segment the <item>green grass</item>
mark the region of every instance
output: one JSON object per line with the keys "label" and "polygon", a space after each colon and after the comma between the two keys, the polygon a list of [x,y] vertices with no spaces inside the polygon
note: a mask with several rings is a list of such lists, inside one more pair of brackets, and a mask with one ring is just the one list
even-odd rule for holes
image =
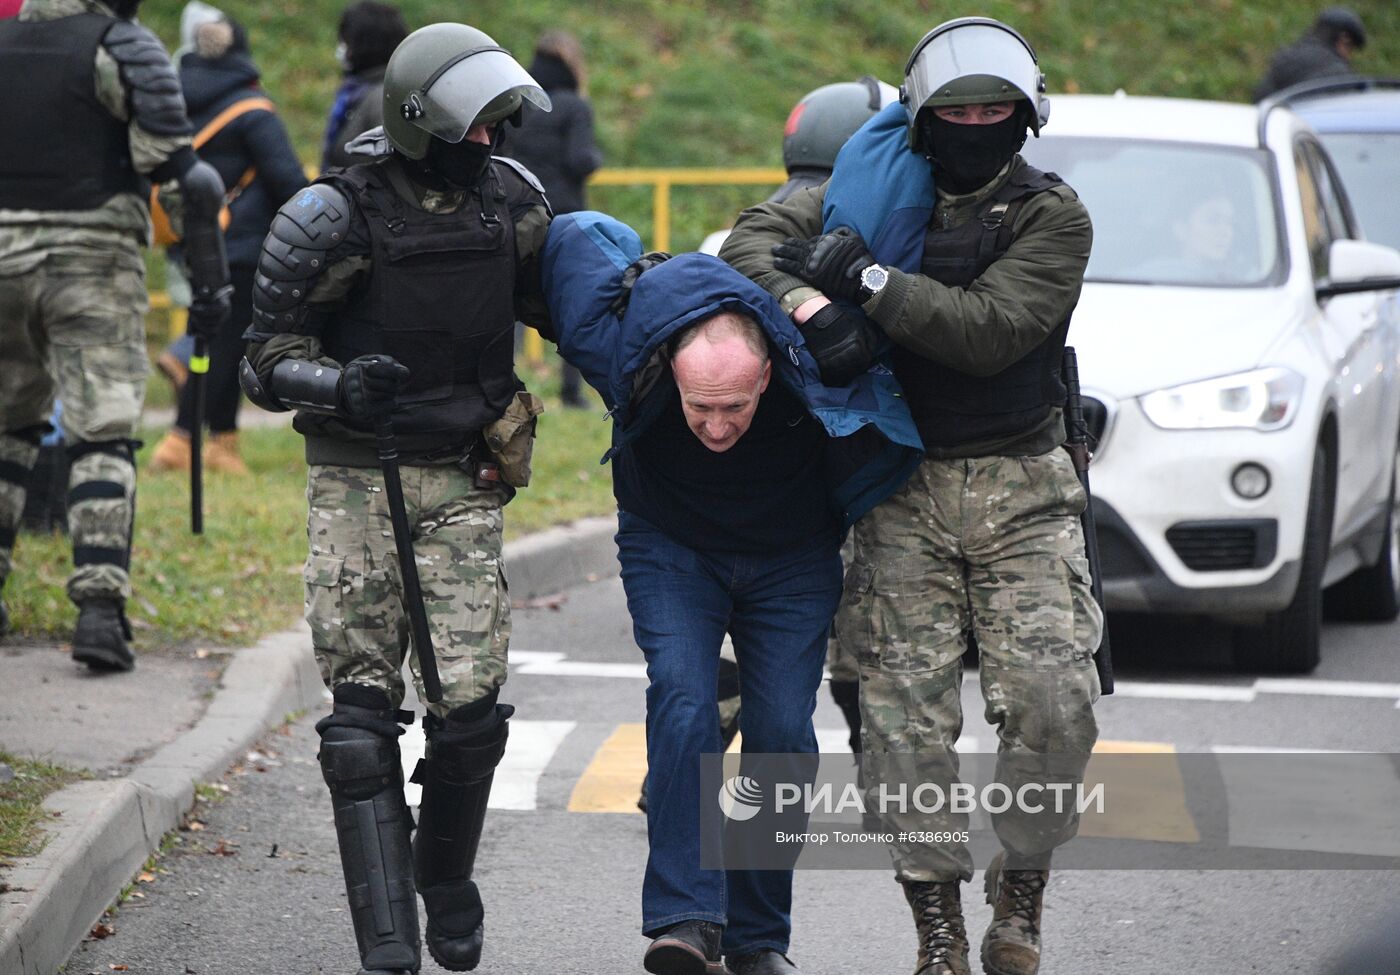
{"label": "green grass", "polygon": [[[924,32],[947,17],[974,12],[1004,19],[1022,31],[1039,51],[1052,97],[1057,92],[1110,92],[1246,100],[1274,48],[1299,36],[1322,5],[1314,0],[1177,0],[992,0],[964,7],[926,1],[871,3],[864,0],[583,0],[569,5],[552,0],[483,0],[469,4],[435,0],[399,0],[409,27],[464,18],[487,31],[528,65],[534,39],[548,26],[576,32],[586,49],[601,144],[609,166],[779,166],[781,126],[796,99],[818,85],[871,73],[897,84],[909,50]],[[324,123],[339,77],[333,58],[337,18],[345,0],[248,1],[224,5],[249,28],[252,48],[303,158],[317,161]],[[1348,0],[1367,25],[1371,40],[1354,64],[1371,74],[1400,74],[1400,5],[1392,0]],[[706,232],[725,225],[740,206],[767,193],[757,186],[735,196],[722,190],[695,191],[697,202],[673,221],[675,248],[694,247]],[[642,191],[595,191],[591,202],[642,228],[650,222],[650,197]],[[177,41],[180,2],[147,0],[141,16],[172,48]]]}
{"label": "green grass", "polygon": [[[134,595],[127,608],[140,648],[193,640],[211,644],[244,645],[293,622],[302,610],[301,566],[306,554],[303,439],[289,428],[245,429],[241,436],[250,477],[206,476],[204,534],[201,538],[189,534],[187,475],[149,472],[145,462],[161,431],[147,431],[147,447],[139,454],[138,511],[132,561]],[[601,418],[604,409],[564,410],[558,401],[557,360],[552,357],[538,379],[528,367],[522,373],[532,387],[546,396],[549,409],[540,419],[532,486],[520,492],[505,511],[508,539],[583,516],[613,511],[610,470],[597,464],[609,441],[610,424]],[[77,615],[63,588],[71,566],[69,543],[65,536],[21,534],[16,547],[15,568],[4,590],[15,628],[22,636],[67,639]]]}
{"label": "green grass", "polygon": [[42,808],[44,798],[61,787],[84,777],[84,773],[46,762],[19,758],[0,750],[0,764],[8,765],[16,776],[9,782],[0,784],[0,866],[8,866],[14,859],[36,855],[42,849],[41,826],[48,817]]}

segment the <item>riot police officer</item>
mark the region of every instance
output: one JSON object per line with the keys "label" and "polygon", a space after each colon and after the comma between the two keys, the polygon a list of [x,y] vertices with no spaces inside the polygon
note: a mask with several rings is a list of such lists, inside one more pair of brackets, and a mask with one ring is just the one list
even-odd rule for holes
{"label": "riot police officer", "polygon": [[[850,375],[883,358],[900,382],[924,443],[927,458],[906,485],[859,521],[836,630],[860,663],[865,759],[916,753],[950,756],[961,729],[961,659],[970,634],[976,638],[986,713],[999,733],[998,774],[1049,754],[1064,756],[1061,775],[1080,774],[1098,732],[1092,707],[1100,692],[1092,656],[1099,643],[1103,616],[1092,599],[1079,518],[1086,500],[1066,451],[1060,363],[1071,313],[1078,299],[1092,239],[1088,213],[1065,183],[1026,164],[1018,150],[1049,118],[1042,77],[1031,46],[1011,27],[987,18],[960,18],[934,28],[918,43],[907,62],[900,106],[883,111],[846,144],[829,183],[743,213],[720,255],[774,293],[802,330],[826,376]],[[994,817],[1004,853],[987,867],[987,895],[994,914],[981,946],[984,970],[995,975],[1030,975],[1039,968],[1041,905],[1050,849],[1075,834],[1075,817]],[[965,847],[898,844],[894,861],[920,933],[919,975],[967,975],[970,966],[958,884],[973,875]],[[915,817],[886,827],[927,829],[928,820]]]}
{"label": "riot police officer", "polygon": [[[253,401],[269,409],[295,408],[310,467],[306,611],[322,673],[334,696],[333,712],[319,723],[321,767],[330,790],[352,916],[364,970],[373,974],[417,972],[420,959],[415,883],[427,910],[426,941],[433,958],[452,971],[472,970],[481,958],[484,910],[472,873],[494,769],[503,756],[511,707],[497,702],[506,671],[509,614],[501,558],[502,506],[525,478],[517,468],[539,407],[512,370],[515,319],[548,325],[535,265],[551,218],[542,190],[526,169],[493,154],[505,122],[517,119],[526,100],[547,109],[549,99],[524,69],[486,34],[464,24],[440,23],[415,31],[394,50],[385,75],[385,125],[350,144],[372,154],[365,162],[324,176],[282,207],[262,247],[243,383]],[[417,836],[403,797],[399,744],[404,659],[413,667],[423,697],[418,647],[412,645],[371,421],[386,411],[397,433],[404,493],[443,692],[442,701],[428,705],[426,758],[413,778],[423,786]]]}
{"label": "riot police officer", "polygon": [[[149,181],[177,183],[194,294],[189,317],[190,331],[209,336],[229,317],[229,275],[217,219],[225,190],[219,177],[190,147],[191,127],[171,61],[156,37],[133,20],[139,0],[28,0],[17,19],[0,21],[0,123],[11,149],[0,155],[0,338],[5,368],[0,373],[0,587],[8,575],[26,487],[57,393],[63,404],[61,424],[70,466],[68,503],[74,565],[66,590],[80,610],[72,646],[73,657],[95,671],[129,671],[135,664],[124,607],[132,591],[129,572],[135,493],[134,440],[148,372],[143,316],[147,306],[141,249],[150,239]],[[0,602],[0,635],[9,625]]]}

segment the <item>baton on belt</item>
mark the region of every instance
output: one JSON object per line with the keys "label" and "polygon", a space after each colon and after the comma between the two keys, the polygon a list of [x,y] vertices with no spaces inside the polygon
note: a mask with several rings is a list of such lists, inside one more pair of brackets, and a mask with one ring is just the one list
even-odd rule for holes
{"label": "baton on belt", "polygon": [[378,452],[400,569],[406,606],[414,645],[417,649],[420,669],[427,701],[432,704],[441,701],[443,696],[412,544],[412,539],[400,477],[396,439],[389,413],[385,411],[376,418],[374,425]]}
{"label": "baton on belt", "polygon": [[[1076,351],[1067,345],[1063,352],[1062,375],[1067,390],[1065,407],[1067,439],[1065,446],[1071,457],[1079,480],[1086,494],[1086,504],[1081,519],[1086,555],[1091,576],[1091,592],[1100,609],[1104,610],[1100,562],[1088,472],[1092,456],[1090,445],[1091,440],[1083,410]],[[1093,657],[1103,695],[1111,695],[1114,690],[1114,681],[1109,633],[1106,612],[1101,641]]]}
{"label": "baton on belt", "polygon": [[190,430],[191,462],[191,534],[199,535],[203,533],[202,431],[206,407],[206,379],[209,368],[209,361],[206,338],[195,334],[194,345],[189,364],[189,381],[193,386],[192,392],[194,399],[194,421]]}

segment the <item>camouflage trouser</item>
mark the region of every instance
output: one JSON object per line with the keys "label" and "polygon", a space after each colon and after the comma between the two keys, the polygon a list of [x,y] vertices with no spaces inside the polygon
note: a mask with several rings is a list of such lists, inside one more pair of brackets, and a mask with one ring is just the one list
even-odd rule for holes
{"label": "camouflage trouser", "polygon": [[[826,664],[832,683],[856,683],[859,679],[859,671],[857,659],[849,647],[842,643],[834,630],[829,640]],[[854,553],[853,540],[849,536],[842,546],[841,554],[844,565],[849,566],[853,563]]]}
{"label": "camouflage trouser", "polygon": [[[856,524],[855,558],[848,571],[837,621],[838,638],[854,652],[860,669],[864,751],[874,764],[866,787],[879,778],[878,766],[922,768],[926,775],[955,777],[958,763],[953,747],[962,730],[961,661],[969,631],[976,637],[986,717],[999,733],[998,779],[1012,786],[1035,779],[1044,755],[1059,763],[1055,781],[1080,775],[1098,733],[1092,705],[1100,693],[1092,656],[1101,634],[1102,614],[1092,598],[1079,518],[1086,500],[1067,453],[1058,449],[1040,456],[925,461],[903,487]],[[1018,817],[1014,811],[992,817],[1000,841],[1014,857],[1042,854],[1075,835],[1077,815]],[[971,859],[962,843],[932,849],[895,845],[896,876],[910,880],[971,879]],[[966,829],[966,817],[910,812],[888,816],[882,826],[888,831]]]}
{"label": "camouflage trouser", "polygon": [[56,393],[63,403],[61,426],[72,462],[69,483],[69,529],[74,551],[74,571],[68,582],[68,594],[76,601],[97,596],[130,596],[128,566],[135,491],[132,440],[139,420],[149,366],[144,347],[144,316],[147,305],[143,266],[134,247],[129,252],[49,253],[10,274],[0,268],[0,349],[4,349],[0,379],[0,584],[9,575],[15,533],[23,510],[27,482]]}
{"label": "camouflage trouser", "polygon": [[[407,655],[420,698],[425,700],[418,658],[411,641],[394,538],[381,475],[378,469],[312,466],[308,478],[310,552],[305,566],[306,614],[323,680],[330,689],[348,681],[385,690],[396,708],[405,694],[401,667]],[[443,691],[443,701],[428,708],[440,717],[489,693],[506,680],[506,653],[510,632],[510,608],[502,561],[503,490],[476,488],[472,477],[457,467],[402,467],[401,476],[419,576]]]}

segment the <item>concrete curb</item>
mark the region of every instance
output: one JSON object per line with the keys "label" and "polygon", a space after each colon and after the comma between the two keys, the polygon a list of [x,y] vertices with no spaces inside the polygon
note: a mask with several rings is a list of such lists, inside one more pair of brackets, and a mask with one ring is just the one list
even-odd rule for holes
{"label": "concrete curb", "polygon": [[[52,794],[43,805],[56,816],[43,851],[10,871],[0,895],[0,973],[7,975],[54,975],[166,835],[193,805],[197,783],[216,780],[270,729],[280,724],[289,713],[319,705],[325,693],[310,648],[309,633],[304,624],[235,653],[207,710],[192,729],[157,751],[124,779],[82,782]],[[505,552],[513,598],[526,598],[553,593],[588,580],[615,575],[618,570],[612,538],[616,530],[615,517],[587,519],[507,544]]]}

